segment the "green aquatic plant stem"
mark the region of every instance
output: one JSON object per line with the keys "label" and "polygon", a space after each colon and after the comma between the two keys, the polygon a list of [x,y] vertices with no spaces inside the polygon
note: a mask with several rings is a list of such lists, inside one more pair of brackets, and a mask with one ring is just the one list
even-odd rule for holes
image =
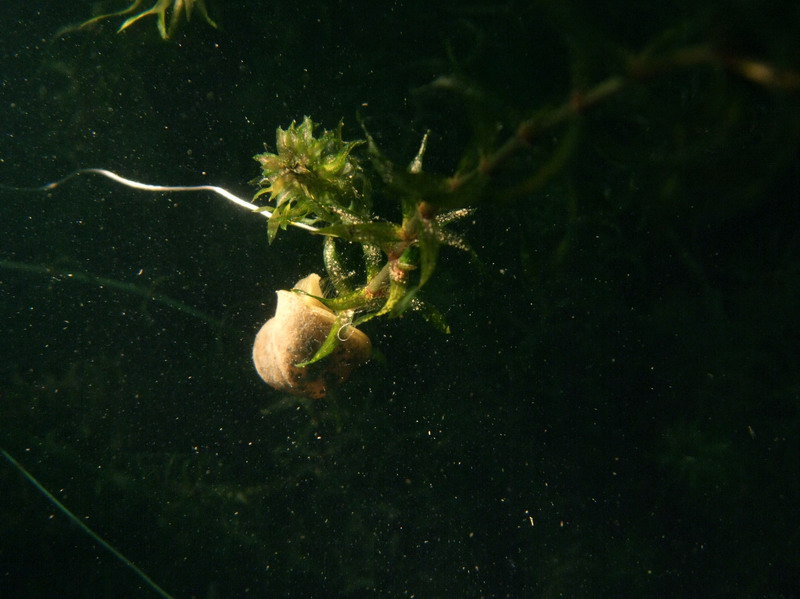
{"label": "green aquatic plant stem", "polygon": [[[800,89],[800,73],[789,69],[783,69],[756,59],[725,53],[707,44],[685,47],[663,57],[649,56],[646,52],[631,59],[624,74],[611,76],[585,91],[574,90],[564,104],[551,109],[542,111],[534,116],[519,123],[514,133],[497,149],[481,158],[473,169],[453,175],[446,181],[446,187],[451,199],[446,199],[441,205],[457,206],[466,189],[477,186],[496,175],[507,162],[519,153],[529,148],[547,131],[579,117],[589,110],[615,96],[629,87],[666,72],[701,65],[706,65],[726,70],[766,88],[790,92]],[[540,184],[550,177],[535,174],[521,189],[529,193],[534,183]],[[558,169],[551,168],[552,173]]]}
{"label": "green aquatic plant stem", "polygon": [[5,450],[0,447],[0,452],[11,465],[21,474],[53,505],[99,545],[108,551],[126,566],[136,573],[139,578],[151,589],[164,599],[173,599],[173,597],[163,589],[135,564],[95,532],[62,503],[12,456]]}
{"label": "green aquatic plant stem", "polygon": [[671,70],[699,65],[708,65],[724,69],[765,88],[787,92],[794,92],[800,89],[800,73],[795,70],[775,65],[752,57],[733,54],[710,45],[703,44],[682,49],[664,58],[652,58],[644,55],[630,62],[629,74],[632,79],[641,80]]}
{"label": "green aquatic plant stem", "polygon": [[154,293],[152,289],[125,282],[69,269],[61,269],[44,265],[39,265],[7,260],[0,260],[0,268],[17,271],[49,276],[61,281],[78,281],[102,287],[108,287],[139,296],[179,311],[219,328],[223,322],[191,306],[162,294]]}
{"label": "green aquatic plant stem", "polygon": [[390,268],[390,262],[387,262],[375,276],[371,278],[366,287],[366,293],[368,297],[379,297],[382,292],[381,290],[385,287],[388,281]]}
{"label": "green aquatic plant stem", "polygon": [[[446,229],[447,224],[468,214],[469,210],[445,211],[425,199],[425,191],[442,180],[422,173],[422,162],[428,138],[424,135],[417,153],[408,168],[399,167],[383,155],[364,126],[366,140],[344,141],[341,122],[335,130],[321,129],[307,115],[299,125],[295,120],[286,128],[277,128],[275,150],[254,156],[262,169],[261,177],[253,181],[260,186],[253,199],[266,202],[263,210],[271,213],[268,232],[271,243],[279,232],[295,222],[313,223],[318,229],[316,233],[326,237],[323,254],[327,273],[337,293],[335,297],[314,297],[338,316],[325,340],[311,359],[294,365],[298,367],[308,366],[330,354],[341,340],[338,332],[344,323],[358,325],[380,316],[399,317],[410,308],[420,311],[441,330],[449,331],[440,312],[415,297],[434,271],[440,245],[449,245],[469,251],[467,245],[457,234]],[[371,192],[381,182],[380,191],[398,203],[402,217],[399,223],[387,221],[373,212]],[[335,245],[337,240],[361,248],[364,256],[363,267],[355,271],[346,268]],[[369,163],[363,164],[353,150],[366,145]],[[354,284],[357,272],[362,283]]]}
{"label": "green aquatic plant stem", "polygon": [[563,105],[535,116],[520,123],[511,137],[493,153],[482,158],[474,170],[453,176],[448,183],[449,192],[456,194],[466,186],[474,184],[477,179],[493,176],[508,160],[522,150],[529,148],[542,133],[582,114],[587,110],[621,91],[629,81],[625,77],[613,76],[600,83],[586,93],[575,92]]}

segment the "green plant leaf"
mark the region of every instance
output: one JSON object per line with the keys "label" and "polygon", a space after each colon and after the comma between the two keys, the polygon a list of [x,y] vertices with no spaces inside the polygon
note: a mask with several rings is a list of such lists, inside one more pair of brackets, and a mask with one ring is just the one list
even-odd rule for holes
{"label": "green plant leaf", "polygon": [[384,244],[396,242],[402,240],[401,229],[398,225],[386,222],[371,222],[369,223],[343,224],[345,223],[331,225],[318,230],[317,234],[333,236],[348,240],[353,242],[371,244],[380,246]]}
{"label": "green plant leaf", "polygon": [[421,287],[429,280],[435,269],[439,250],[440,244],[433,231],[434,224],[429,222],[426,226],[421,227],[420,235],[418,239],[420,274],[418,286]]}
{"label": "green plant leaf", "polygon": [[295,364],[299,368],[305,367],[321,360],[330,355],[340,343],[339,335],[338,334],[341,327],[347,325],[347,319],[343,317],[337,317],[324,341],[312,358],[307,361]]}
{"label": "green plant leaf", "polygon": [[401,301],[408,294],[408,286],[406,283],[402,283],[398,281],[392,280],[390,283],[388,298],[383,306],[374,316],[379,316],[390,313]]}
{"label": "green plant leaf", "polygon": [[406,289],[403,294],[398,297],[396,301],[394,301],[389,312],[391,318],[396,318],[402,316],[408,308],[412,306],[414,303],[419,287],[415,287],[410,289]]}
{"label": "green plant leaf", "polygon": [[277,230],[299,219],[313,219],[333,224],[343,222],[350,223],[363,221],[371,217],[370,187],[358,162],[352,154],[354,149],[365,142],[360,140],[345,142],[341,138],[342,123],[333,131],[323,130],[318,136],[314,135],[315,123],[306,116],[300,125],[293,121],[287,129],[278,128],[276,134],[276,153],[264,152],[253,157],[262,167],[262,176],[256,182],[261,188],[254,196],[254,200],[266,195],[269,203],[277,208],[285,204],[291,205],[291,211],[285,211],[272,226],[270,239],[274,239]]}
{"label": "green plant leaf", "polygon": [[336,312],[348,310],[354,310],[363,309],[369,305],[371,301],[366,294],[365,288],[363,287],[349,293],[332,298],[317,297],[313,296],[327,307]]}
{"label": "green plant leaf", "polygon": [[352,288],[349,282],[349,278],[353,275],[345,267],[333,236],[328,236],[324,238],[323,251],[323,258],[327,274],[330,281],[333,285],[338,295],[348,294],[352,292]]}
{"label": "green plant leaf", "polygon": [[438,330],[445,334],[450,334],[451,330],[443,314],[433,305],[422,301],[415,297],[411,301],[412,308],[416,311],[419,311],[424,319]]}

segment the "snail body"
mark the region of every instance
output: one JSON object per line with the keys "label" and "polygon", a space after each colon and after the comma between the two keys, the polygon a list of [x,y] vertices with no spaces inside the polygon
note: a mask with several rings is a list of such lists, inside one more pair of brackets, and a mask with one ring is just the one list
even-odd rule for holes
{"label": "snail body", "polygon": [[321,360],[303,367],[296,365],[309,361],[321,346],[336,321],[336,314],[313,296],[322,297],[319,275],[312,274],[297,282],[294,288],[306,293],[297,293],[285,290],[277,291],[278,300],[275,315],[263,325],[256,336],[253,348],[253,361],[260,377],[269,385],[279,391],[312,398],[323,398],[331,388],[344,383],[355,368],[368,360],[371,353],[371,342],[363,332],[349,325],[340,332],[340,341],[332,353]]}

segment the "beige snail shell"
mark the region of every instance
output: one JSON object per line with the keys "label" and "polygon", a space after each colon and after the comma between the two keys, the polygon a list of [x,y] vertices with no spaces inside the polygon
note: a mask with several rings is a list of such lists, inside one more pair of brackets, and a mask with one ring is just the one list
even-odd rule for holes
{"label": "beige snail shell", "polygon": [[[265,323],[256,336],[253,348],[253,359],[257,372],[266,383],[277,390],[311,398],[323,398],[332,387],[344,383],[355,368],[370,358],[371,342],[363,332],[349,325],[340,332],[341,341],[332,353],[318,362],[301,368],[296,365],[312,358],[327,337],[336,319],[334,312],[316,299],[307,295],[279,289],[275,316]],[[297,282],[294,288],[319,297],[323,296],[318,275],[312,274]]]}

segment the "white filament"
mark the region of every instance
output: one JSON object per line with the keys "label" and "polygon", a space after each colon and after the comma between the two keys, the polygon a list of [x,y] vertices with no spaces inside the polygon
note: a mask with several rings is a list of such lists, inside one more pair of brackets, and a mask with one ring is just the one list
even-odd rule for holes
{"label": "white filament", "polygon": [[[159,192],[210,191],[219,195],[239,206],[268,218],[272,216],[271,212],[239,197],[221,187],[209,185],[189,186],[167,186],[148,184],[128,179],[106,169],[94,168],[84,168],[73,172],[58,181],[44,185],[37,189],[45,191],[54,189],[75,176],[85,173],[99,174],[128,187],[144,191]],[[291,225],[312,232],[318,231],[316,227],[300,222],[290,222]]]}

